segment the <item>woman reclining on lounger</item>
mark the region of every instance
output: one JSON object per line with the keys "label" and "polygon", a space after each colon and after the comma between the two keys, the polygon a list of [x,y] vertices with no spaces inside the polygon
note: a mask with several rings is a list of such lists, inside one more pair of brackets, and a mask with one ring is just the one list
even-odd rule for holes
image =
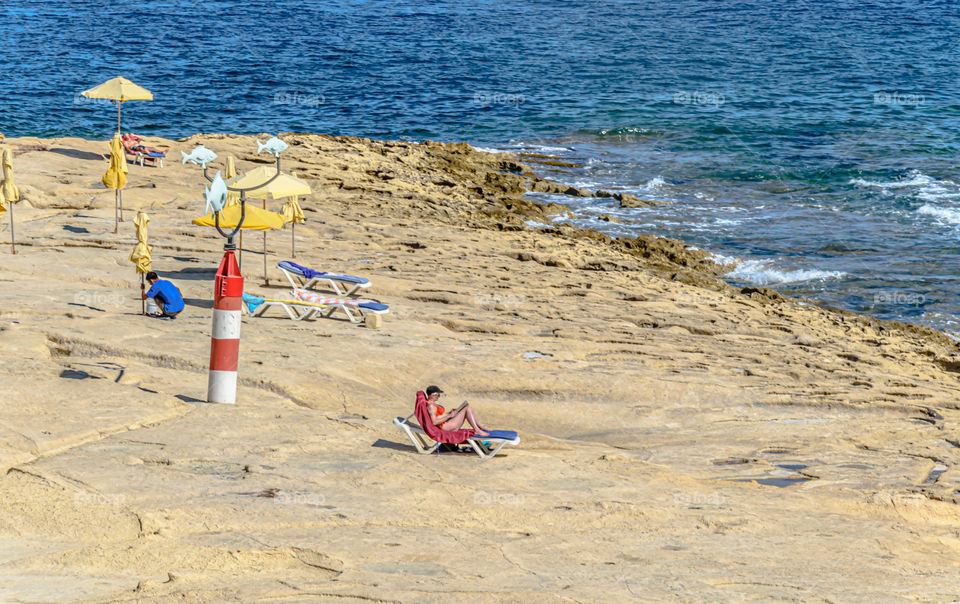
{"label": "woman reclining on lounger", "polygon": [[465,420],[475,431],[477,436],[488,436],[489,434],[479,423],[472,407],[466,402],[452,411],[446,411],[444,407],[436,403],[443,392],[439,387],[432,385],[426,389],[427,401],[427,408],[431,421],[438,427],[444,430],[451,431],[460,430]]}

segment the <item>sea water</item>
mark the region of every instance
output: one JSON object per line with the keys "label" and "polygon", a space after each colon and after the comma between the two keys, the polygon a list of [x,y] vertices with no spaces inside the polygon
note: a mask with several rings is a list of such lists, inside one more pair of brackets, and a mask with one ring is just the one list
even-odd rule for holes
{"label": "sea water", "polygon": [[[556,155],[582,167],[553,172],[543,165],[543,175],[579,186],[629,192],[670,205],[623,210],[610,200],[568,199],[579,223],[622,237],[651,232],[680,239],[730,262],[731,283],[765,286],[839,307],[952,331],[960,329],[955,315],[960,298],[957,268],[960,227],[960,102],[957,97],[960,9],[947,2],[831,2],[573,1],[321,1],[157,0],[144,1],[6,0],[0,7],[0,35],[4,41],[0,103],[0,130],[7,135],[109,137],[116,116],[111,105],[82,98],[78,92],[120,74],[154,91],[155,101],[124,104],[124,129],[175,138],[198,132],[269,133],[299,131],[413,140],[466,141],[485,149]],[[596,220],[602,212],[620,218],[620,224]]]}

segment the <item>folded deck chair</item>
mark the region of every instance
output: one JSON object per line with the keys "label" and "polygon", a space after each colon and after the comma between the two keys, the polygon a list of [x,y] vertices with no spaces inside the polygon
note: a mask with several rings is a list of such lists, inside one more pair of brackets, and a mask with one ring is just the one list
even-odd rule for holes
{"label": "folded deck chair", "polygon": [[309,290],[318,284],[325,284],[339,296],[353,296],[360,288],[368,288],[371,284],[369,279],[347,275],[316,271],[289,261],[281,261],[277,265],[290,283],[292,288]]}
{"label": "folded deck chair", "polygon": [[[394,418],[394,424],[403,429],[420,454],[430,454],[437,450],[441,443],[460,444],[467,443],[481,458],[488,459],[494,457],[504,445],[519,445],[520,439],[516,432],[503,430],[489,430],[489,436],[477,436],[472,429],[451,431],[444,430],[432,424],[426,405],[426,394],[419,390],[414,413],[405,418],[401,417]],[[435,441],[431,446],[428,439]]]}
{"label": "folded deck chair", "polygon": [[294,289],[292,293],[296,300],[326,307],[320,314],[325,317],[329,317],[338,310],[342,311],[350,322],[359,323],[363,321],[366,314],[386,314],[390,310],[387,305],[372,301],[325,296],[321,294],[303,289]]}
{"label": "folded deck chair", "polygon": [[159,149],[147,147],[141,143],[142,138],[129,133],[125,133],[122,138],[123,146],[126,154],[134,156],[134,163],[138,162],[143,167],[145,161],[163,168],[163,160],[166,156],[165,152]]}
{"label": "folded deck chair", "polygon": [[268,299],[244,293],[242,297],[243,304],[242,309],[253,317],[262,317],[268,309],[278,307],[285,311],[290,319],[297,321],[309,319],[328,307],[324,305],[296,300],[288,300]]}

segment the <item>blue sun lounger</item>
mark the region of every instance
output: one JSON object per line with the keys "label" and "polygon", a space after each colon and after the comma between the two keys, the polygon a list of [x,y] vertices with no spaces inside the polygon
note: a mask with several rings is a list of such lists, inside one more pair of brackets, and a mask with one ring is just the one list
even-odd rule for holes
{"label": "blue sun lounger", "polygon": [[281,261],[277,265],[287,279],[293,289],[313,289],[316,284],[325,284],[339,296],[352,296],[360,289],[369,287],[372,283],[366,278],[314,270],[289,261]]}

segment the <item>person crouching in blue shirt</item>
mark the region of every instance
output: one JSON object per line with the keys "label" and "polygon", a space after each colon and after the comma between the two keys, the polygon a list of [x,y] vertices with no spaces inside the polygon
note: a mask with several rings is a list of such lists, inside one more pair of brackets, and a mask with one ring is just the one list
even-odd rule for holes
{"label": "person crouching in blue shirt", "polygon": [[151,271],[146,274],[146,280],[150,282],[151,286],[149,290],[144,292],[144,286],[141,284],[141,291],[142,299],[153,299],[160,311],[158,314],[151,314],[155,316],[173,318],[183,310],[185,306],[180,291],[171,281],[159,279],[157,273]]}

